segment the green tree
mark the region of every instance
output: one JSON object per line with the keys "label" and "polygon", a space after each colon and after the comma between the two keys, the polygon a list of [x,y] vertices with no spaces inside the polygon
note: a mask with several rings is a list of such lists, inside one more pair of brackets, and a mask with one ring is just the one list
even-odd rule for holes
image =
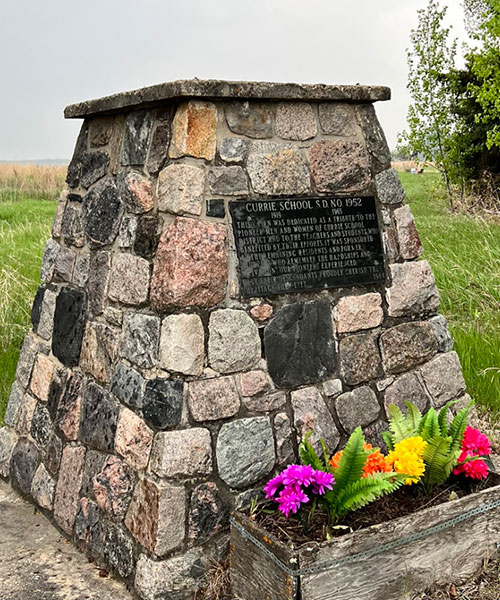
{"label": "green tree", "polygon": [[427,7],[418,11],[418,27],[411,31],[410,38],[412,48],[407,51],[409,73],[407,86],[413,99],[407,115],[408,131],[403,132],[401,140],[409,145],[413,152],[423,156],[426,161],[433,161],[436,167],[442,175],[447,189],[450,206],[453,210],[450,175],[452,164],[450,153],[450,140],[456,125],[456,119],[451,109],[452,99],[445,75],[453,69],[456,52],[456,40],[448,43],[449,29],[442,26],[447,7],[441,9],[437,0],[429,0]]}

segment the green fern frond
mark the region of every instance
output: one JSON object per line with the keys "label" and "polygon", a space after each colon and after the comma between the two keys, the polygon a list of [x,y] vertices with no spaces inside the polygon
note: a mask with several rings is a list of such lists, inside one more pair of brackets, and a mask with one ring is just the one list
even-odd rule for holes
{"label": "green fern frond", "polygon": [[415,435],[418,429],[420,422],[422,418],[422,415],[416,404],[408,401],[404,401],[408,409],[407,414],[406,421],[409,432],[409,438]]}
{"label": "green fern frond", "polygon": [[317,455],[313,447],[309,441],[309,437],[311,436],[312,432],[307,432],[303,440],[299,446],[299,454],[301,461],[304,465],[308,465],[312,466],[315,470],[325,470],[325,466],[321,460]]}
{"label": "green fern frond", "polygon": [[323,456],[324,469],[331,471],[331,467],[329,463],[330,457],[330,453],[328,449],[324,440],[324,439],[320,438],[319,442],[322,450]]}
{"label": "green fern frond", "polygon": [[440,428],[440,435],[445,437],[449,434],[448,415],[448,410],[455,404],[460,400],[456,399],[447,402],[441,409],[438,416],[438,420]]}
{"label": "green fern frond", "polygon": [[394,449],[394,444],[393,439],[391,433],[386,431],[382,433],[382,437],[389,451],[393,451]]}
{"label": "green fern frond", "polygon": [[402,413],[399,407],[394,404],[390,404],[388,408],[389,420],[389,426],[392,433],[393,444],[397,443],[403,439],[407,438],[407,428],[405,418]]}
{"label": "green fern frond", "polygon": [[440,435],[440,430],[437,413],[433,407],[427,412],[424,426],[420,433],[421,437],[428,442]]}
{"label": "green fern frond", "polygon": [[350,511],[359,509],[385,495],[392,493],[402,485],[404,481],[404,477],[394,473],[376,473],[369,477],[363,478],[348,485],[337,497],[335,506],[332,509],[337,519]]}
{"label": "green fern frond", "polygon": [[363,468],[366,462],[367,457],[367,453],[363,448],[364,437],[362,432],[361,427],[357,427],[351,435],[346,445],[339,463],[339,467],[336,469],[335,476],[336,483],[334,487],[336,497],[345,487],[361,478]]}
{"label": "green fern frond", "polygon": [[443,484],[450,475],[458,457],[456,453],[451,451],[451,445],[452,441],[450,437],[443,437],[438,435],[428,441],[428,444],[424,452],[423,457],[425,464],[425,469],[422,480],[425,489],[428,493],[437,485]]}
{"label": "green fern frond", "polygon": [[469,405],[460,410],[455,417],[450,425],[449,430],[449,434],[452,440],[451,445],[452,450],[455,451],[459,449],[461,445],[464,433],[467,426],[467,422],[470,409],[474,405],[474,401],[470,401]]}

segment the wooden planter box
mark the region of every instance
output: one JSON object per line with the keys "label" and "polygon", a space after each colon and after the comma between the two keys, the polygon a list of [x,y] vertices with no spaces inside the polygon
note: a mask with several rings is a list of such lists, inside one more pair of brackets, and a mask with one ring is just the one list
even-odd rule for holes
{"label": "wooden planter box", "polygon": [[500,539],[500,478],[495,474],[496,486],[471,495],[377,525],[322,543],[313,542],[294,548],[279,541],[240,512],[233,513],[231,535],[231,577],[234,596],[240,600],[399,600],[411,598],[411,593],[422,591],[431,586],[463,581],[477,572],[481,567],[484,559],[494,555]]}

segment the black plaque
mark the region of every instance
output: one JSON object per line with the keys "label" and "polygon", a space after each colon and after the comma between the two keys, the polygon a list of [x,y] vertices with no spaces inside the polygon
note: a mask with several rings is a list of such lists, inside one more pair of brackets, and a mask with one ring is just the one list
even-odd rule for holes
{"label": "black plaque", "polygon": [[239,263],[242,293],[244,297],[260,296],[380,282],[385,279],[382,247],[374,197],[330,197],[249,201],[233,201],[229,203]]}

